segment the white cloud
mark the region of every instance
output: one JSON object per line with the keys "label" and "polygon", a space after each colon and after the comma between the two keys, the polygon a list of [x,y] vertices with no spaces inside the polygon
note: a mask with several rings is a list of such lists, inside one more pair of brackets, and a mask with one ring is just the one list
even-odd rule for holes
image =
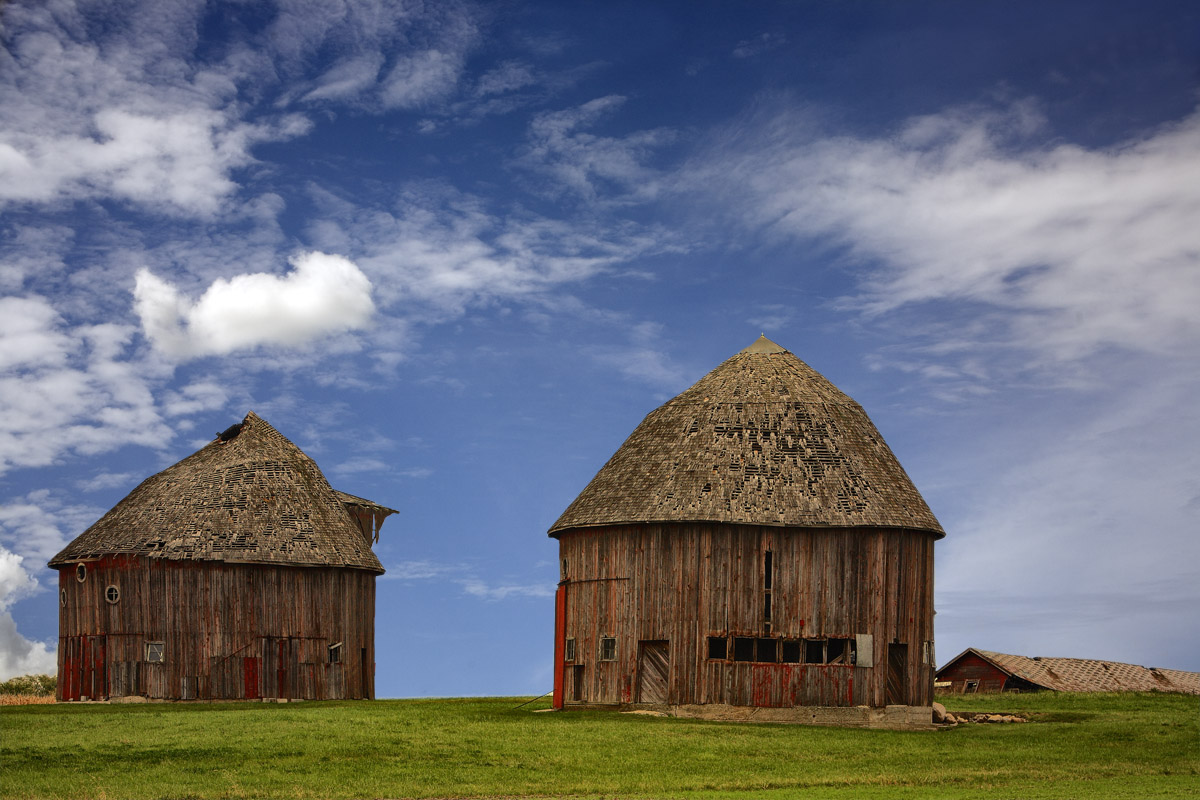
{"label": "white cloud", "polygon": [[403,580],[444,580],[461,587],[465,594],[492,602],[521,597],[552,597],[555,590],[554,582],[520,584],[514,583],[493,584],[478,577],[470,565],[440,563],[427,560],[401,562],[387,566],[384,578]]}
{"label": "white cloud", "polygon": [[499,601],[519,597],[534,597],[539,598],[552,597],[556,591],[553,583],[520,584],[507,584],[493,585],[480,579],[462,580],[461,585],[467,594],[490,601]]}
{"label": "white cloud", "polygon": [[309,234],[324,248],[353,252],[356,261],[372,279],[381,308],[396,308],[403,304],[409,313],[461,314],[467,306],[503,299],[531,297],[562,285],[581,282],[633,257],[676,247],[673,237],[664,231],[619,224],[608,229],[580,225],[528,215],[496,215],[475,197],[419,186],[404,192],[393,213],[363,210],[324,193],[316,198],[323,206],[323,219]]}
{"label": "white cloud", "polygon": [[85,198],[127,200],[161,212],[210,216],[218,211],[237,189],[230,174],[251,162],[250,149],[258,142],[291,138],[307,131],[306,120],[273,112],[264,123],[242,120],[243,107],[237,105],[238,66],[229,64],[207,65],[189,62],[200,5],[149,3],[138,9],[127,9],[121,20],[96,30],[91,21],[105,15],[85,2],[75,6],[64,4],[6,4],[6,59],[0,71],[0,204],[49,203]]}
{"label": "white cloud", "polygon": [[455,88],[463,65],[463,54],[442,52],[435,50],[426,50],[398,59],[382,83],[381,96],[384,107],[406,109],[415,108],[450,95]]}
{"label": "white cloud", "polygon": [[0,376],[0,473],[13,466],[47,466],[65,452],[92,454],[130,443],[159,447],[173,436],[157,414],[151,390],[151,365],[125,360],[133,328],[114,324],[67,326],[45,298],[32,296],[0,299],[0,325],[0,354],[4,354]]}
{"label": "white cloud", "polygon": [[1195,347],[1200,326],[1200,228],[1193,223],[1200,214],[1200,113],[1110,148],[1086,148],[1056,140],[1043,144],[1044,123],[1028,105],[1002,111],[956,110],[911,120],[887,139],[817,135],[809,125],[786,114],[758,122],[753,135],[729,139],[685,185],[718,185],[753,224],[787,236],[820,237],[835,241],[871,269],[860,303],[873,313],[938,300],[973,303],[1002,312],[1003,328],[993,333],[1054,361],[1067,361],[1113,347],[1155,352]]}
{"label": "white cloud", "polygon": [[604,191],[614,187],[640,199],[652,197],[657,190],[659,174],[645,164],[653,151],[676,138],[668,128],[640,131],[618,137],[598,136],[585,130],[623,105],[627,99],[616,94],[592,100],[578,107],[539,114],[530,124],[528,149],[518,163],[532,170],[549,176],[557,186],[585,199],[594,200]]}
{"label": "white cloud", "polygon": [[106,472],[99,472],[91,478],[77,482],[78,487],[84,492],[93,492],[119,488],[133,489],[138,480],[138,476],[131,472],[114,473]]}
{"label": "white cloud", "polygon": [[54,673],[57,668],[56,651],[44,643],[28,639],[19,632],[10,611],[12,603],[39,590],[38,581],[24,568],[22,557],[0,546],[0,680],[26,674]]}
{"label": "white cloud", "polygon": [[296,346],[335,332],[365,328],[374,310],[371,281],[348,258],[311,251],[289,259],[294,271],[282,277],[257,272],[215,281],[195,303],[183,299],[176,288],[144,268],[138,272],[134,303],[146,334],[156,348],[173,357],[185,359],[266,345]]}

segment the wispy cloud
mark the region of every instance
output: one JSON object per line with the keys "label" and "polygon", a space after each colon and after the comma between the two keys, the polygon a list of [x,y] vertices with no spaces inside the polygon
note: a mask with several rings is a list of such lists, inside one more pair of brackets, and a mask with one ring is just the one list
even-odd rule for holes
{"label": "wispy cloud", "polygon": [[999,311],[992,334],[1060,363],[1111,347],[1157,352],[1195,346],[1200,330],[1200,229],[1193,224],[1200,211],[1200,113],[1113,147],[1090,149],[1058,141],[1044,142],[1044,122],[1029,103],[999,109],[968,108],[912,119],[888,137],[826,136],[792,112],[766,114],[710,152],[686,185],[702,180],[724,187],[747,222],[778,235],[833,240],[869,269],[857,307],[874,314],[942,299]]}
{"label": "wispy cloud", "polygon": [[531,582],[527,583],[505,582],[497,583],[480,577],[473,566],[465,564],[449,564],[425,560],[418,560],[386,565],[385,579],[402,580],[434,580],[443,581],[459,586],[465,594],[492,602],[496,602],[514,598],[540,598],[553,596],[556,587],[553,582]]}
{"label": "wispy cloud", "polygon": [[623,193],[630,199],[644,199],[654,196],[660,174],[646,164],[655,150],[674,140],[675,132],[664,128],[639,131],[621,136],[601,136],[586,131],[601,119],[612,114],[626,102],[626,97],[610,95],[595,99],[577,107],[538,114],[530,124],[528,149],[517,163],[552,180],[550,190],[554,193],[565,191],[587,200],[597,200],[602,194],[608,202],[619,201]]}

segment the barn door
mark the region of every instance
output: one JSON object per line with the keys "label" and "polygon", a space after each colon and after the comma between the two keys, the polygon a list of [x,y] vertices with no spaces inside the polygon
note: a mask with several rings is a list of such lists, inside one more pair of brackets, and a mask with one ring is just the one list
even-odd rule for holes
{"label": "barn door", "polygon": [[669,642],[665,640],[639,641],[638,662],[637,703],[658,704],[667,704],[669,665]]}
{"label": "barn door", "polygon": [[293,638],[273,637],[263,637],[262,666],[262,697],[288,699],[296,697],[296,684],[298,677],[299,640]]}
{"label": "barn door", "polygon": [[907,668],[908,660],[906,644],[898,643],[888,643],[888,663],[886,690],[886,704],[891,705],[909,705],[908,691]]}
{"label": "barn door", "polygon": [[106,646],[106,636],[80,636],[66,637],[65,648],[62,696],[64,700],[95,699],[104,699],[108,697]]}

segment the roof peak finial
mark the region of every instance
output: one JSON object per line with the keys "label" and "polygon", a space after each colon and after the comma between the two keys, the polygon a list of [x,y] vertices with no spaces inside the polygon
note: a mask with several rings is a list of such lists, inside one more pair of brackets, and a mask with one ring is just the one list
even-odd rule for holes
{"label": "roof peak finial", "polygon": [[786,353],[790,351],[769,339],[762,333],[758,339],[749,346],[742,350],[739,354],[771,354]]}

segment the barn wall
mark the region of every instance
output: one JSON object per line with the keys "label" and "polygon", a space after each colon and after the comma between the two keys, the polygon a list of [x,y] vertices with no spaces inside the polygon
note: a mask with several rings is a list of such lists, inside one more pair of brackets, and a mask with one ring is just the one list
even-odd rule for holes
{"label": "barn wall", "polygon": [[[649,702],[767,707],[925,705],[932,703],[933,651],[933,535],[890,529],[806,529],[673,523],[575,529],[559,537],[566,600],[562,636],[574,640],[574,657],[563,666],[563,702],[596,705]],[[829,640],[855,640],[855,647],[870,642],[851,664],[782,663],[782,643]],[[775,640],[774,660],[735,661],[733,637]],[[728,637],[727,658],[708,657],[708,637]],[[770,550],[772,565],[770,620],[766,619],[765,554]],[[655,697],[659,650],[665,655],[665,698]],[[602,660],[603,638],[615,638],[614,660]],[[892,688],[888,688],[889,656],[894,660]]]}
{"label": "barn wall", "polygon": [[[153,699],[253,699],[257,697],[299,699],[369,698],[373,696],[375,574],[363,570],[169,561],[128,556],[116,556],[86,563],[86,576],[80,581],[74,564],[60,569],[59,699],[141,696]],[[155,663],[146,649],[149,644],[162,642],[162,663]],[[105,592],[114,585],[120,593],[116,603],[108,602]]]}
{"label": "barn wall", "polygon": [[1000,692],[1004,690],[1008,675],[984,659],[972,653],[967,653],[942,670],[936,678],[940,681],[950,682],[949,691],[958,693],[993,692]]}

